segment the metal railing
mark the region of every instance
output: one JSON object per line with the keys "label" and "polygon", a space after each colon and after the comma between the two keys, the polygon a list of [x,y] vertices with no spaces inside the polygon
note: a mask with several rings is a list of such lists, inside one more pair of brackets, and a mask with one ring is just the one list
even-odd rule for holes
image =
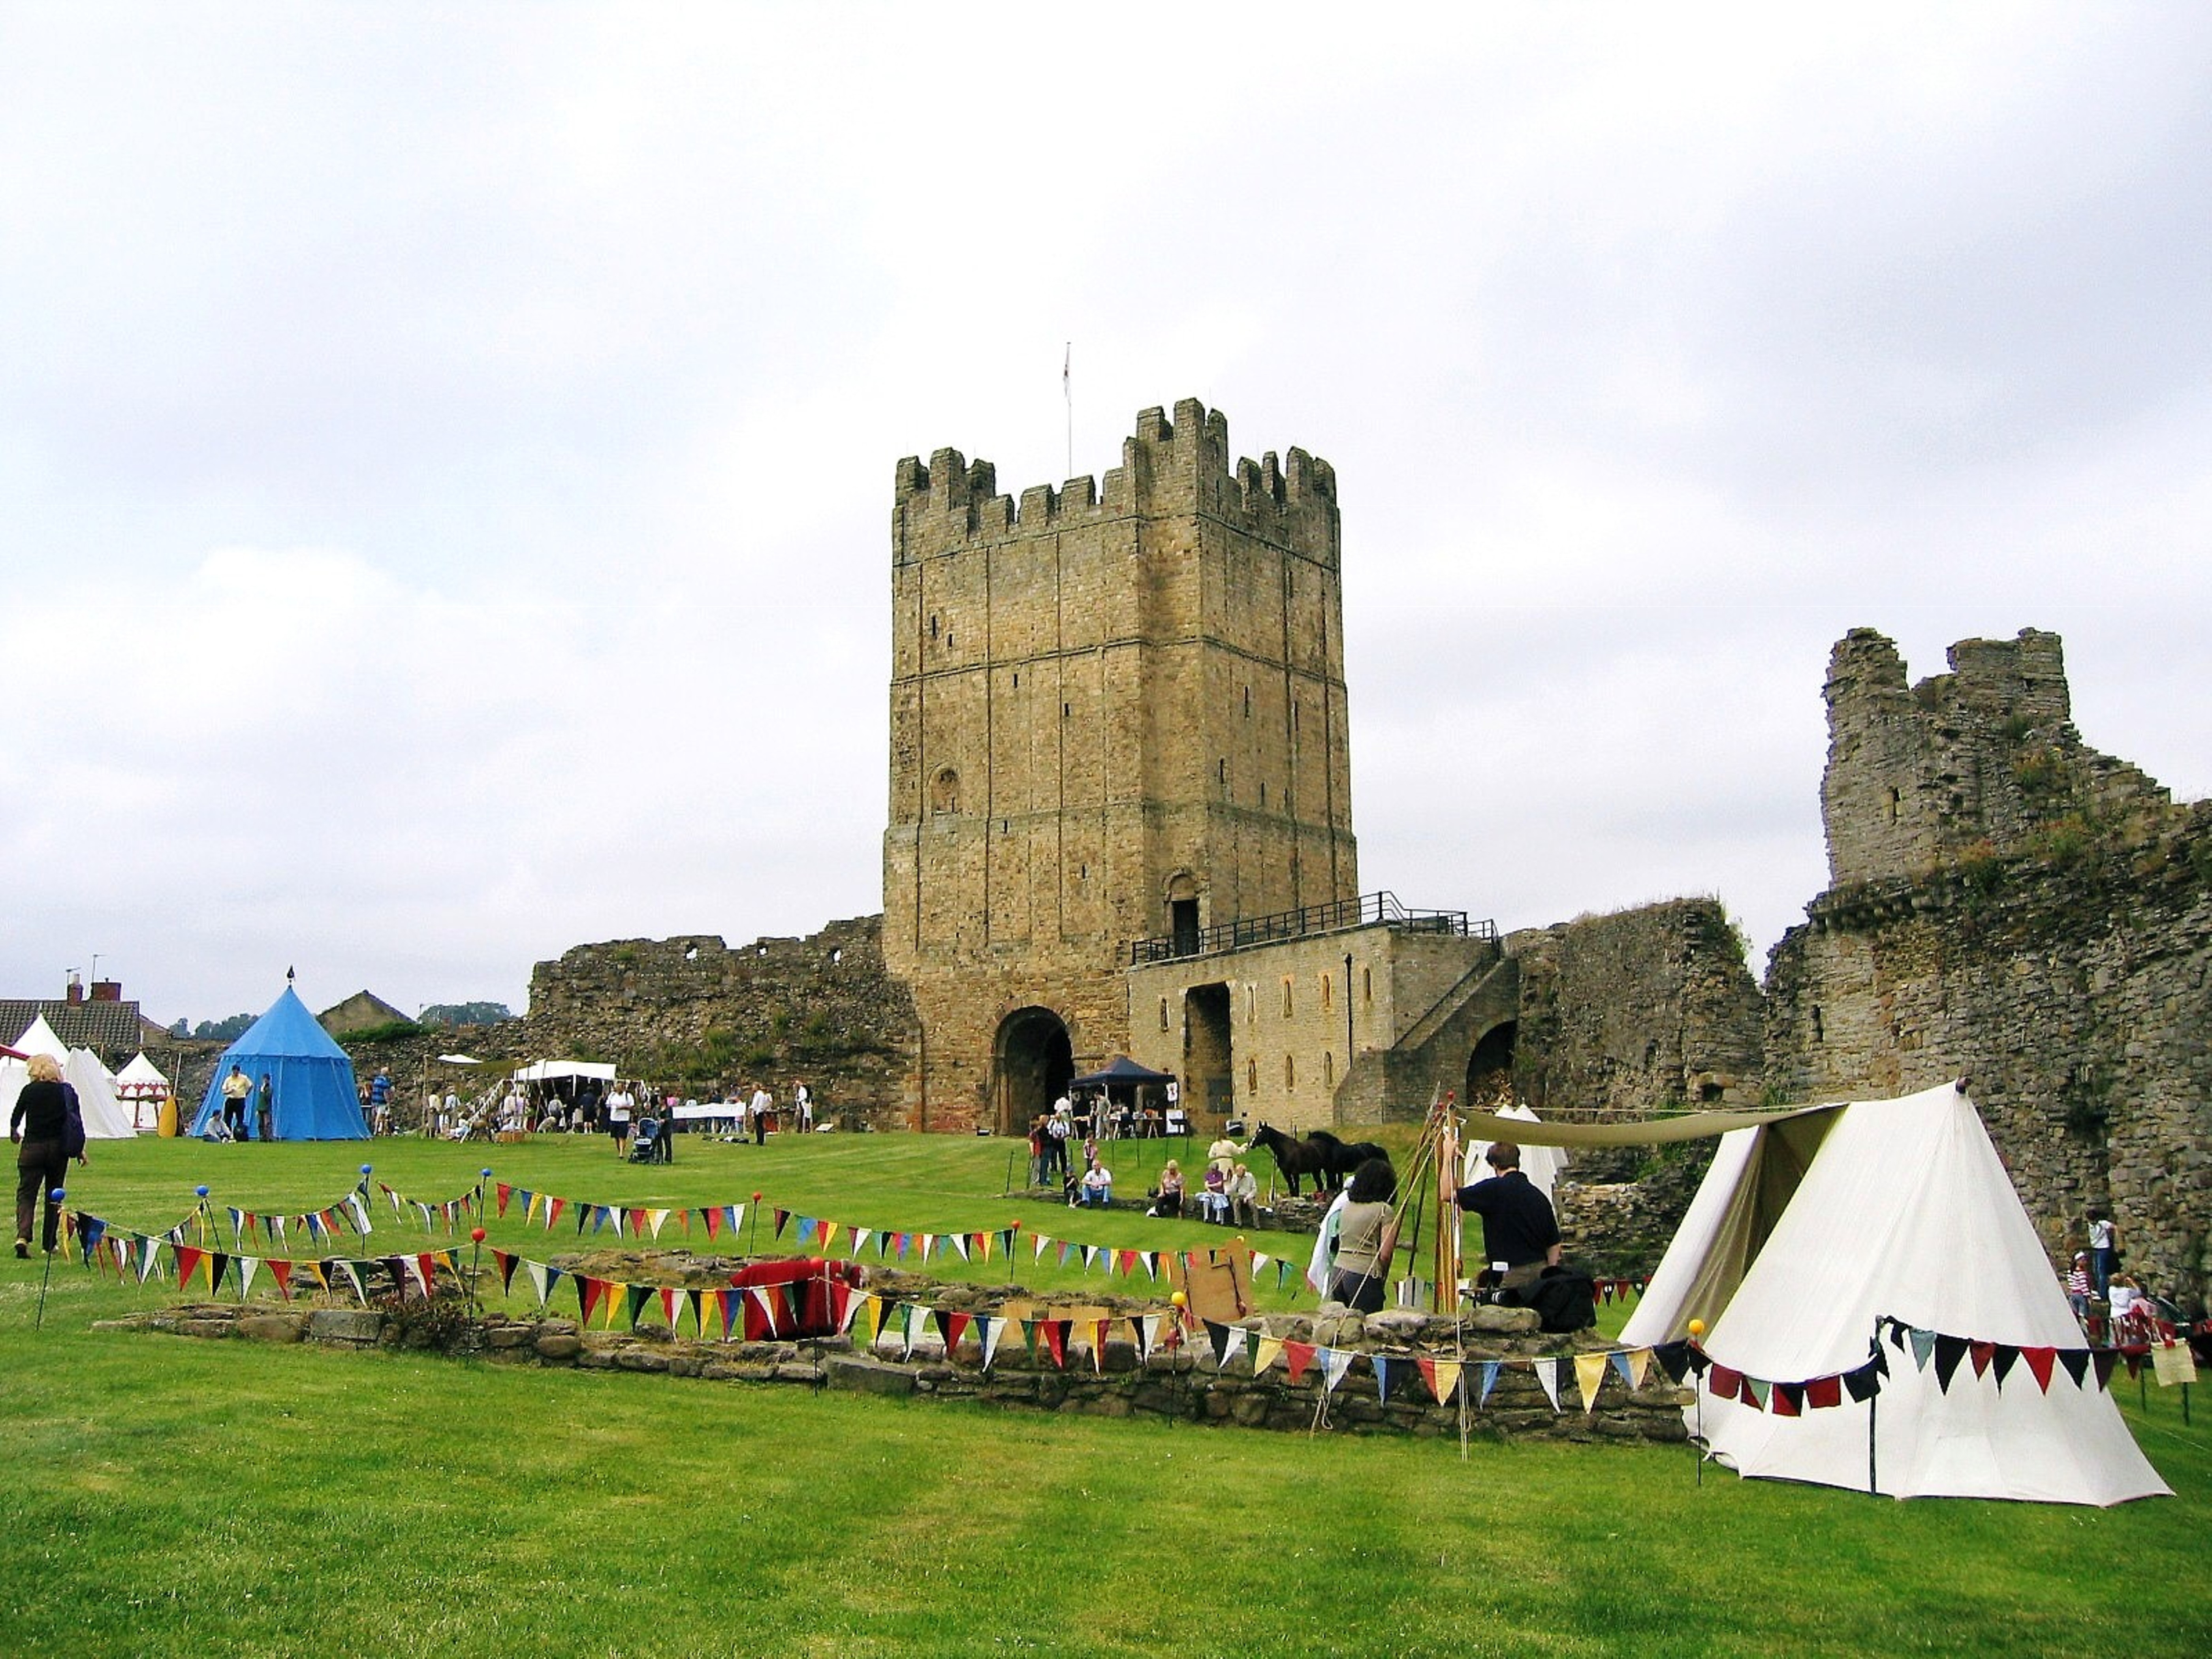
{"label": "metal railing", "polygon": [[1243,948],[1352,928],[1383,925],[1397,931],[1496,939],[1495,921],[1470,919],[1465,911],[1409,908],[1388,890],[1260,917],[1242,918],[1202,928],[1132,941],[1128,946],[1128,965],[1134,966]]}

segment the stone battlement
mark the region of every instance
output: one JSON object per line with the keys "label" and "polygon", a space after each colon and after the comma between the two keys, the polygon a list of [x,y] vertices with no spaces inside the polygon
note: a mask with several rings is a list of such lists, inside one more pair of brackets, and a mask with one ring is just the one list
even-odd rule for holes
{"label": "stone battlement", "polygon": [[895,558],[899,562],[1013,536],[1131,517],[1196,512],[1224,520],[1237,527],[1290,546],[1334,566],[1338,548],[1335,475],[1329,464],[1294,446],[1279,461],[1274,452],[1231,463],[1226,417],[1192,398],[1176,403],[1172,421],[1158,405],[1139,413],[1133,434],[1124,441],[1122,465],[1097,479],[1084,475],[1061,485],[1032,484],[1016,497],[999,492],[994,464],[949,447],[933,451],[927,465],[915,455],[902,459],[895,466]]}

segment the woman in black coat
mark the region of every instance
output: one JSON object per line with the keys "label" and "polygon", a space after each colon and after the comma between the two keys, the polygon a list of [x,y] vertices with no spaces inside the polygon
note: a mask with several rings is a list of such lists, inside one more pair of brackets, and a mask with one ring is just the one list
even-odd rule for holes
{"label": "woman in black coat", "polygon": [[[84,1163],[86,1141],[77,1095],[62,1078],[60,1064],[50,1055],[33,1055],[28,1062],[29,1079],[21,1090],[10,1119],[10,1139],[19,1144],[15,1256],[27,1258],[34,1215],[40,1199],[63,1185],[68,1158]],[[56,1248],[59,1207],[48,1198],[44,1206],[43,1249],[49,1254]]]}

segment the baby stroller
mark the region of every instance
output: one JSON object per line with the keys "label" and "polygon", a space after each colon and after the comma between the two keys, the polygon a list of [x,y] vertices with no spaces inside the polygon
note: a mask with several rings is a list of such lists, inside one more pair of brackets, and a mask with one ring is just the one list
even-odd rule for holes
{"label": "baby stroller", "polygon": [[639,1122],[628,1154],[628,1161],[635,1164],[650,1164],[660,1161],[658,1145],[662,1131],[659,1121],[647,1117]]}

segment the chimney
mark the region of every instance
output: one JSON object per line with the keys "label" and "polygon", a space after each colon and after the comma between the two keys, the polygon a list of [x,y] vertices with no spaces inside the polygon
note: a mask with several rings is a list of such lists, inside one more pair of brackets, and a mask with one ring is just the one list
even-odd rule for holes
{"label": "chimney", "polygon": [[120,1002],[122,988],[119,981],[94,980],[89,988],[90,1000],[94,1002]]}
{"label": "chimney", "polygon": [[65,1002],[71,1006],[82,1004],[84,1000],[84,987],[80,975],[75,970],[70,970],[65,990]]}

